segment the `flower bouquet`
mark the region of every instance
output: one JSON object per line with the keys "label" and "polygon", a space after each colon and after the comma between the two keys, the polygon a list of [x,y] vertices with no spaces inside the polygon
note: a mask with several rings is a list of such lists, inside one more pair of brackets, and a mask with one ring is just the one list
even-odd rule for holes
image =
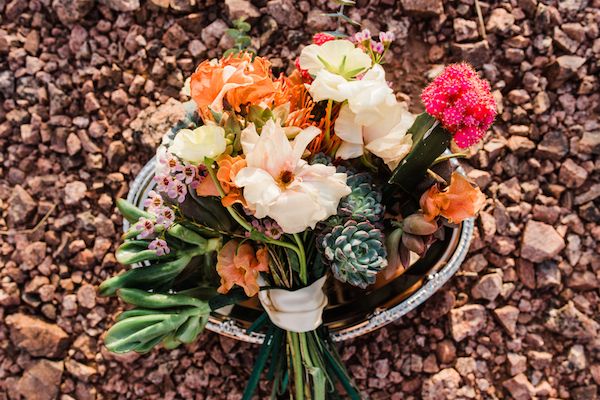
{"label": "flower bouquet", "polygon": [[293,73],[274,77],[268,60],[245,49],[247,26],[239,21],[233,33],[240,47],[218,59],[201,63],[186,84],[196,112],[193,117],[174,128],[157,151],[156,187],[144,202],[145,211],[121,199],[117,206],[131,225],[116,253],[117,261],[132,268],[101,283],[100,295],[116,296],[133,307],[121,313],[104,338],[107,348],[114,352],[146,352],[160,344],[169,349],[196,340],[212,312],[257,297],[264,311],[247,330],[263,332],[265,337],[243,397],[250,400],[263,373],[272,383],[272,399],[288,391],[294,399],[362,398],[339,357],[321,317],[329,301],[322,288],[334,280],[366,290],[380,278],[400,275],[442,238],[446,229],[476,215],[485,200],[481,191],[453,169],[449,159],[466,155],[449,150],[469,147],[481,139],[497,114],[489,85],[467,64],[450,65],[421,93],[426,112],[415,117],[396,97],[385,78],[383,59],[394,38],[391,33],[381,33],[376,41],[366,29],[348,38],[338,32],[317,34],[301,53]]}

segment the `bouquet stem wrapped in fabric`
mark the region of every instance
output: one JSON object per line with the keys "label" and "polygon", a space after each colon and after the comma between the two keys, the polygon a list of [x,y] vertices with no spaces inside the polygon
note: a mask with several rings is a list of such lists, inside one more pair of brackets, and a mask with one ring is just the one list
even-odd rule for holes
{"label": "bouquet stem wrapped in fabric", "polygon": [[[489,87],[468,64],[449,65],[421,94],[427,112],[415,116],[398,100],[386,80],[382,62],[394,36],[383,32],[376,41],[365,30],[350,38],[325,33],[316,35],[313,43],[303,49],[292,75],[273,76],[269,60],[239,48],[217,60],[203,61],[190,78],[187,89],[195,105],[195,116],[166,136],[157,153],[156,186],[144,203],[144,211],[120,199],[117,205],[131,226],[116,254],[118,262],[133,267],[101,284],[101,295],[116,296],[133,307],[122,313],[104,338],[107,348],[115,352],[146,352],[160,344],[169,349],[196,340],[212,312],[257,297],[265,312],[247,330],[265,333],[243,399],[251,399],[262,376],[272,382],[272,399],[288,391],[293,399],[362,398],[343,364],[323,322],[323,311],[329,302],[324,289],[333,279],[368,291],[379,277],[397,276],[410,267],[410,259],[422,257],[448,226],[454,226],[477,214],[485,199],[480,190],[450,167],[449,159],[462,154],[446,154],[452,142],[463,149],[481,140],[497,113]],[[238,21],[238,42],[242,43],[246,26]]]}

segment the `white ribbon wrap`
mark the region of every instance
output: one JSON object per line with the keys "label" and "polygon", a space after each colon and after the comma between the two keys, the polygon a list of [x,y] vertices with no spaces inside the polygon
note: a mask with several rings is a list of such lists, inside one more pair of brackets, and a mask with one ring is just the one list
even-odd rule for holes
{"label": "white ribbon wrap", "polygon": [[326,281],[326,276],[323,277],[306,287],[293,291],[282,289],[269,289],[259,291],[258,296],[263,307],[268,314],[273,324],[285,330],[292,332],[307,332],[315,329],[322,324],[322,314],[325,307],[329,302],[323,291],[323,287]]}

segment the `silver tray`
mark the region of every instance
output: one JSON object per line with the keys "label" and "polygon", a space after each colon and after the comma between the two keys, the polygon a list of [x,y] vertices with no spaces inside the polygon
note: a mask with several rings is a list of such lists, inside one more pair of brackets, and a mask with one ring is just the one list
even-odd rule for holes
{"label": "silver tray", "polygon": [[[368,304],[369,309],[360,311],[350,303],[345,305],[338,299],[338,309],[351,309],[345,314],[328,309],[324,315],[324,320],[330,331],[334,341],[342,341],[366,334],[384,326],[389,323],[398,319],[417,307],[430,297],[456,273],[466,256],[473,233],[475,219],[470,219],[463,222],[459,228],[451,229],[442,252],[437,258],[423,269],[427,272],[412,276],[415,281],[412,285],[405,281],[410,278],[405,274],[395,278],[405,289],[394,291],[398,285],[393,282],[384,282],[381,286],[376,286],[369,292],[360,294],[360,298],[355,297],[356,305]],[[209,330],[230,337],[252,343],[262,343],[264,336],[261,332],[247,333],[246,329],[261,311],[256,301],[245,305],[229,307],[213,312],[206,327]],[[143,168],[130,187],[127,200],[140,208],[149,193],[155,186],[153,179],[156,162],[154,157]],[[332,294],[347,291],[356,294],[356,290],[334,282],[335,287],[328,293],[331,302]],[[128,230],[129,224],[124,220],[124,229]],[[372,297],[373,303],[364,300]],[[412,265],[407,271],[412,270]]]}

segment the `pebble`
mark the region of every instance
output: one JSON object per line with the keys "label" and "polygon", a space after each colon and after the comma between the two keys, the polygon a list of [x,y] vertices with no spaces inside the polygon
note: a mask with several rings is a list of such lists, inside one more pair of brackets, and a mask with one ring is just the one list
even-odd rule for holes
{"label": "pebble", "polygon": [[469,336],[472,336],[479,332],[485,325],[486,319],[486,312],[483,306],[476,304],[469,304],[458,308],[452,309],[450,313],[450,320],[452,336],[455,341],[459,342]]}
{"label": "pebble", "polygon": [[10,330],[10,337],[13,344],[19,348],[23,349],[33,356],[40,357],[58,358],[62,356],[69,344],[69,338],[66,332],[56,325],[47,323],[39,319],[31,317],[25,314],[18,313],[6,316],[6,323]]}
{"label": "pebble", "polygon": [[521,248],[521,257],[534,262],[540,262],[546,260],[551,259],[557,255],[565,248],[565,244],[564,240],[552,226],[541,222],[530,220],[526,224],[522,239]]}

